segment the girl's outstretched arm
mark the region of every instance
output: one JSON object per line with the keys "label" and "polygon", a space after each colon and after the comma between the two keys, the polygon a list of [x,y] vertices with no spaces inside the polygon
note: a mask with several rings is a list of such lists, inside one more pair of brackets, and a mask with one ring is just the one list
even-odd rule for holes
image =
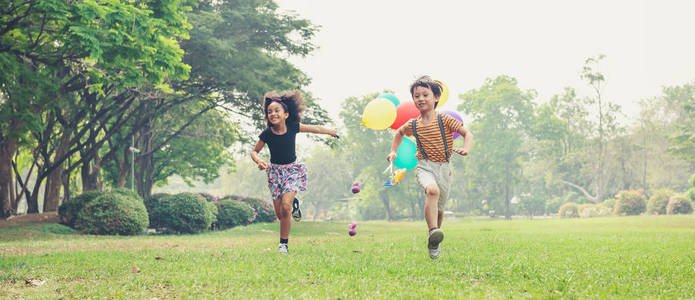
{"label": "girl's outstretched arm", "polygon": [[260,158],[258,154],[263,148],[265,144],[262,140],[258,140],[258,141],[251,153],[251,157],[253,161],[258,165],[259,170],[265,170],[267,167],[267,163]]}
{"label": "girl's outstretched arm", "polygon": [[320,134],[325,134],[330,135],[334,137],[337,137],[337,133],[335,129],[330,129],[317,125],[307,125],[300,123],[299,129],[300,132],[304,132]]}

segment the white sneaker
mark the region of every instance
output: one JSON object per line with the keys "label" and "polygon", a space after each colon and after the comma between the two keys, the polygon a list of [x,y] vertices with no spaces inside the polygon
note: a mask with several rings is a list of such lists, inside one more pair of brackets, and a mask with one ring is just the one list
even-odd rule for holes
{"label": "white sneaker", "polygon": [[285,254],[289,254],[289,252],[287,244],[281,244],[283,243],[279,244],[279,248],[278,249],[279,253]]}
{"label": "white sneaker", "polygon": [[440,254],[440,248],[438,244],[437,248],[433,249],[428,249],[430,258],[432,259],[436,259],[439,258]]}
{"label": "white sneaker", "polygon": [[440,253],[440,246],[439,246],[443,239],[444,235],[442,230],[440,229],[435,229],[428,233],[428,244],[429,254],[432,259],[435,259],[439,257]]}

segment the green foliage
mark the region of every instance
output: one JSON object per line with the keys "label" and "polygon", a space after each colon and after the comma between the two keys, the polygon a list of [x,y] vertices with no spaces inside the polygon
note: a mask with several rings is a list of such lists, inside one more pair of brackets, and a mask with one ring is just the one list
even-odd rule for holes
{"label": "green foliage", "polygon": [[692,188],[688,190],[686,194],[686,197],[692,201],[695,202],[695,188]]}
{"label": "green foliage", "polygon": [[156,193],[145,199],[144,204],[148,212],[149,220],[149,226],[156,229],[166,227],[167,221],[171,215],[171,203],[170,199],[171,195],[162,193]]}
{"label": "green foliage", "polygon": [[241,196],[226,196],[221,200],[226,200],[228,199],[240,201],[249,205],[254,211],[256,216],[254,222],[274,222],[277,218],[272,203],[257,198]]}
{"label": "green foliage", "polygon": [[[680,86],[664,88],[664,92],[670,101],[679,108],[682,116],[676,123],[674,132],[669,132],[671,145],[668,152],[670,152],[681,158],[691,162],[695,162],[695,104],[695,83],[691,83]],[[695,186],[695,174],[693,174],[690,182],[691,186]]]}
{"label": "green foliage", "polygon": [[655,191],[648,201],[647,206],[646,213],[651,215],[655,214],[660,215],[666,214],[666,207],[669,202],[669,200],[674,193],[668,189],[661,189]]}
{"label": "green foliage", "polygon": [[160,225],[171,231],[182,233],[198,233],[207,230],[215,220],[218,212],[216,206],[212,203],[207,202],[204,198],[197,194],[191,193],[181,193],[175,195],[167,196],[159,198],[160,202],[166,202],[166,204],[161,204],[160,209],[164,210],[168,209],[167,216],[159,216]]}
{"label": "green foliage", "polygon": [[592,204],[581,204],[577,206],[578,212],[578,216],[584,218],[596,217],[600,216],[600,206]]}
{"label": "green foliage", "polygon": [[148,227],[148,217],[146,208],[139,199],[131,198],[118,193],[110,192],[105,192],[88,203],[79,211],[75,224],[75,229],[83,233],[91,234],[110,235],[133,235],[138,234]]}
{"label": "green foliage", "polygon": [[599,216],[608,216],[613,214],[614,206],[615,208],[616,199],[614,198],[610,198],[598,204],[599,210]]}
{"label": "green foliage", "polygon": [[113,193],[119,194],[126,197],[142,202],[143,201],[142,199],[137,192],[127,188],[115,188],[110,191]]}
{"label": "green foliage", "polygon": [[618,215],[639,215],[645,211],[646,203],[645,197],[638,191],[631,190],[629,191],[620,191],[616,197],[616,201],[614,209],[614,213]]}
{"label": "green foliage", "polygon": [[671,214],[689,214],[693,212],[692,202],[684,196],[677,195],[671,197],[667,205],[666,209],[666,213]]}
{"label": "green foliage", "polygon": [[579,217],[579,212],[577,204],[570,202],[564,204],[559,208],[558,215],[563,218],[575,218]]}
{"label": "green foliage", "polygon": [[103,193],[96,191],[86,191],[86,192],[71,198],[67,201],[61,204],[58,209],[58,212],[61,223],[74,228],[75,222],[77,218],[79,212],[85,205],[93,200]]}
{"label": "green foliage", "polygon": [[67,235],[74,234],[74,230],[71,228],[67,226],[59,224],[44,224],[42,227],[43,232],[50,233],[50,234]]}
{"label": "green foliage", "polygon": [[561,206],[565,203],[566,203],[564,197],[553,197],[552,199],[547,202],[545,207],[547,213],[553,213],[558,212]]}
{"label": "green foliage", "polygon": [[[535,91],[522,91],[518,86],[517,79],[507,76],[499,76],[493,79],[489,77],[479,89],[469,91],[459,97],[464,101],[457,108],[475,119],[470,128],[475,138],[471,153],[476,156],[466,164],[466,174],[469,178],[473,193],[473,198],[482,199],[490,198],[488,204],[499,212],[504,211],[505,203],[511,200],[511,192],[520,182],[519,174],[522,168],[522,159],[526,154],[524,147],[528,139],[528,133],[533,128],[534,104],[532,100],[536,97]],[[506,217],[510,217],[511,212],[505,212]]]}
{"label": "green foliage", "polygon": [[222,200],[215,203],[218,211],[217,220],[213,223],[212,227],[216,229],[225,229],[241,225],[247,225],[255,221],[256,215],[255,211],[249,204],[235,200]]}

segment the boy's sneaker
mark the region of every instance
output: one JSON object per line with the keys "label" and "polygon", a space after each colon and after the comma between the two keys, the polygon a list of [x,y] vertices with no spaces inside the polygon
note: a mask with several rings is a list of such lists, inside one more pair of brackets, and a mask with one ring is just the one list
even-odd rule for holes
{"label": "boy's sneaker", "polygon": [[279,244],[279,248],[278,249],[279,253],[285,254],[289,254],[289,252],[287,244],[281,244],[283,243]]}
{"label": "boy's sneaker", "polygon": [[428,233],[428,244],[429,254],[432,259],[435,259],[439,257],[440,253],[440,243],[442,242],[443,238],[443,231],[438,228],[433,230]]}
{"label": "boy's sneaker", "polygon": [[300,210],[299,206],[299,202],[297,198],[294,198],[293,204],[293,208],[292,215],[293,219],[298,222],[301,220],[302,216],[301,210]]}

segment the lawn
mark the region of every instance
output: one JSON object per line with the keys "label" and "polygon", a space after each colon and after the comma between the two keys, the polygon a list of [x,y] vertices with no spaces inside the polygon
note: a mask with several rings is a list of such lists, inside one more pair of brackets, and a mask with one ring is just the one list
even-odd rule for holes
{"label": "lawn", "polygon": [[445,223],[441,258],[432,261],[427,255],[425,222],[363,222],[358,225],[356,237],[348,237],[347,223],[326,223],[302,222],[293,224],[289,255],[277,254],[279,224],[260,224],[197,235],[163,235],[124,237],[75,235],[58,224],[24,224],[0,228],[0,298],[111,298],[146,299],[159,298],[324,298],[336,299],[391,298],[693,298],[695,289],[695,215],[681,216],[496,221],[464,219]]}

